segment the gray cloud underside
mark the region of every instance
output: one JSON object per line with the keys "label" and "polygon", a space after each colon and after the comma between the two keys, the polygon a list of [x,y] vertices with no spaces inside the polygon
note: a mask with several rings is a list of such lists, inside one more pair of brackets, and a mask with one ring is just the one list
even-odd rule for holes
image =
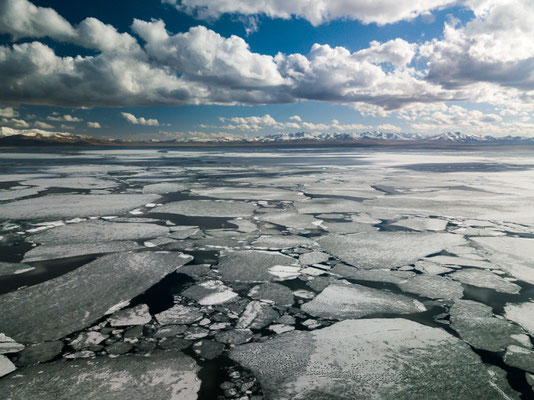
{"label": "gray cloud underside", "polygon": [[[287,103],[303,100],[317,100],[350,105],[366,112],[381,112],[401,109],[411,105],[457,100],[482,101],[517,107],[532,103],[534,83],[533,65],[534,61],[534,3],[528,0],[467,0],[466,4],[475,12],[475,18],[464,26],[446,24],[443,38],[415,45],[398,38],[385,43],[371,42],[369,48],[352,53],[345,48],[314,44],[308,54],[279,54],[274,57],[253,52],[242,38],[235,36],[226,38],[203,26],[197,26],[184,33],[172,34],[167,31],[163,20],[133,21],[130,33],[122,33],[94,18],[87,18],[75,27],[50,8],[37,7],[26,0],[0,0],[0,33],[10,34],[14,40],[26,39],[30,42],[0,46],[0,103],[11,106],[20,103],[65,106],[109,106],[211,104],[254,104]],[[95,56],[59,57],[45,44],[35,40],[43,36],[96,51]],[[426,65],[424,70],[413,68],[414,63]],[[436,1],[432,8],[448,3]]]}

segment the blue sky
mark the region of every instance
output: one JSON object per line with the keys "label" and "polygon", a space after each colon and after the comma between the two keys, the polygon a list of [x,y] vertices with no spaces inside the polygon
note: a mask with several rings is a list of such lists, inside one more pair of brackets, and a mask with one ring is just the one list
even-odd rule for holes
{"label": "blue sky", "polygon": [[300,131],[319,132],[358,132],[374,130],[436,134],[451,130],[474,134],[534,136],[534,44],[534,4],[527,0],[430,0],[424,1],[378,0],[372,4],[363,0],[296,0],[292,2],[273,0],[210,0],[96,1],[91,2],[0,0],[0,87],[0,133],[4,135],[26,132],[67,132],[94,136],[140,139],[168,139],[188,137],[236,137]]}

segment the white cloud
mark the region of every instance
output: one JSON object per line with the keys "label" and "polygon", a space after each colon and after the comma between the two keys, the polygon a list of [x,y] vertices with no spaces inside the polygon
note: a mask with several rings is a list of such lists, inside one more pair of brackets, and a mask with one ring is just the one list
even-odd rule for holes
{"label": "white cloud", "polygon": [[122,112],[121,114],[129,123],[138,125],[153,126],[159,126],[159,121],[156,119],[146,119],[143,117],[138,118],[134,116],[134,115],[130,113]]}
{"label": "white cloud", "polygon": [[29,126],[29,125],[25,120],[13,118],[9,120],[8,119],[8,123],[12,125],[17,128],[28,128]]}
{"label": "white cloud", "polygon": [[74,122],[80,122],[83,120],[81,119],[67,114],[65,115],[60,116],[58,115],[52,115],[47,117],[47,120],[54,121]]}
{"label": "white cloud", "polygon": [[0,34],[10,34],[16,39],[27,37],[43,37],[48,36],[64,40],[68,40],[75,36],[75,32],[70,23],[51,8],[38,7],[26,0],[0,0]]}
{"label": "white cloud", "polygon": [[18,116],[18,114],[14,109],[10,107],[2,108],[0,106],[0,117],[6,117],[10,118]]}
{"label": "white cloud", "polygon": [[377,128],[379,131],[388,132],[386,133],[402,132],[402,129],[399,127],[395,125],[389,124],[382,124],[377,127]]}
{"label": "white cloud", "polygon": [[227,118],[219,118],[222,123],[227,125],[199,125],[200,128],[208,129],[225,130],[245,132],[260,132],[269,133],[285,131],[310,131],[314,132],[321,131],[331,131],[342,132],[368,130],[373,128],[372,126],[360,124],[340,124],[338,120],[334,120],[330,123],[315,123],[304,121],[298,116],[290,117],[290,120],[296,122],[282,122],[278,121],[268,114],[262,116],[235,117]]}
{"label": "white cloud", "polygon": [[35,127],[42,129],[53,129],[53,126],[47,123],[40,121],[36,121],[34,124]]}
{"label": "white cloud", "polygon": [[524,92],[534,91],[534,40],[534,2],[530,0],[471,0],[466,3],[472,7],[476,17],[464,26],[458,25],[456,20],[445,24],[443,40],[434,39],[422,46],[420,50],[421,55],[428,58],[428,79],[450,88],[460,88],[481,82],[486,82],[506,88],[516,88]]}
{"label": "white cloud", "polygon": [[39,129],[18,129],[2,126],[0,126],[0,137],[5,136],[23,135],[30,137],[36,137],[40,136],[45,137],[68,137],[73,134],[69,132],[53,132],[45,130]]}
{"label": "white cloud", "polygon": [[347,19],[358,20],[366,24],[375,23],[381,25],[404,20],[410,20],[422,14],[427,14],[429,11],[460,2],[455,0],[413,0],[409,1],[387,0],[295,0],[289,1],[285,0],[161,0],[165,3],[171,4],[179,10],[201,18],[217,18],[224,14],[259,15],[264,15],[274,18],[288,19],[294,16],[305,19],[315,26],[337,19]]}
{"label": "white cloud", "polygon": [[87,126],[90,128],[96,129],[101,128],[101,125],[97,122],[87,122]]}
{"label": "white cloud", "polygon": [[200,80],[206,83],[218,85],[223,87],[246,88],[277,86],[284,83],[272,57],[251,52],[249,46],[242,38],[233,35],[229,38],[224,38],[217,33],[202,26],[193,27],[188,32],[171,35],[166,31],[164,23],[160,20],[149,22],[142,21],[135,19],[131,27],[146,43],[145,49],[147,54],[163,65],[178,71],[189,80],[194,81]]}
{"label": "white cloud", "polygon": [[[503,125],[497,118],[532,115],[534,109],[534,2],[527,0],[465,0],[465,4],[473,10],[475,17],[464,25],[451,21],[445,26],[443,37],[421,44],[409,43],[400,38],[383,43],[371,42],[368,48],[353,52],[345,48],[315,44],[307,54],[279,54],[274,57],[253,52],[246,41],[236,36],[226,38],[201,25],[177,34],[168,32],[163,21],[134,21],[130,29],[142,39],[142,46],[132,34],[122,33],[94,18],[88,18],[73,26],[50,8],[37,7],[25,0],[0,0],[0,32],[19,38],[48,38],[81,46],[97,52],[90,56],[60,57],[47,45],[38,41],[0,45],[0,104],[39,104],[71,107],[206,104],[270,104],[314,100],[346,105],[368,115],[385,116],[397,113],[402,120],[421,124],[424,110],[443,111],[444,103],[451,101],[484,102],[496,107],[496,111],[480,118],[481,123]],[[224,8],[245,7],[234,11],[250,17],[260,13],[287,18],[296,15],[319,23],[337,18],[351,18],[382,23],[400,18],[405,19],[452,2],[415,0],[411,2],[378,0],[374,2],[359,0],[328,1],[324,0],[268,1],[235,1],[209,0],[204,12],[225,13]],[[268,125],[263,121],[229,121],[227,129],[254,131]],[[301,120],[275,123],[288,129],[306,128]],[[179,3],[195,14],[201,1],[189,1]],[[9,119],[18,116],[12,108],[2,108],[0,114]],[[54,120],[68,123],[77,122],[77,118],[55,115]],[[150,125],[149,120],[134,117],[138,124]]]}

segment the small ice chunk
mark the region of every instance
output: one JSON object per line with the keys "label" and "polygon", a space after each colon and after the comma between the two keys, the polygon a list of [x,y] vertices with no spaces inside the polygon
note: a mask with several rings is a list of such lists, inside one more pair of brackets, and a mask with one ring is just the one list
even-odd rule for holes
{"label": "small ice chunk", "polygon": [[140,304],[132,308],[125,309],[115,312],[109,319],[111,326],[116,327],[136,325],[143,325],[148,323],[151,321],[152,317],[149,312],[148,306],[144,304]]}
{"label": "small ice chunk", "polygon": [[155,315],[156,319],[160,324],[165,325],[187,324],[191,324],[200,320],[204,317],[200,310],[194,307],[185,306],[180,304],[176,304],[171,308]]}
{"label": "small ice chunk", "polygon": [[272,324],[267,328],[277,334],[279,334],[295,330],[295,327],[290,325],[280,324]]}
{"label": "small ice chunk", "polygon": [[6,357],[2,355],[0,355],[0,377],[7,375],[16,370],[16,366]]}
{"label": "small ice chunk", "polygon": [[524,303],[514,304],[510,303],[505,306],[505,317],[510,320],[515,322],[521,326],[533,336],[534,336],[534,302],[526,302]]}
{"label": "small ice chunk", "polygon": [[411,217],[403,219],[392,224],[392,226],[403,227],[408,228],[415,231],[444,231],[448,225],[448,221],[440,219],[434,218]]}
{"label": "small ice chunk", "polygon": [[301,269],[300,267],[296,267],[280,265],[276,265],[268,269],[269,274],[273,275],[279,280],[288,280],[297,278],[300,275]]}
{"label": "small ice chunk", "polygon": [[300,255],[299,258],[300,263],[304,265],[308,265],[320,263],[328,261],[329,257],[329,255],[325,253],[317,251],[313,251],[315,252],[305,253]]}
{"label": "small ice chunk", "polygon": [[77,350],[81,350],[93,345],[97,345],[101,343],[108,338],[108,335],[104,335],[99,332],[92,331],[88,331],[80,334],[71,343],[70,341],[70,346]]}
{"label": "small ice chunk", "polygon": [[228,286],[224,285],[222,281],[210,280],[191,287],[182,292],[182,295],[198,302],[199,304],[207,306],[221,304],[232,301],[238,298],[238,294],[232,291]]}
{"label": "small ice chunk", "polygon": [[25,347],[25,346],[16,342],[11,338],[2,333],[0,333],[0,355],[2,354],[15,353],[22,351]]}
{"label": "small ice chunk", "polygon": [[277,319],[279,315],[269,304],[258,301],[251,301],[246,307],[236,324],[236,328],[241,329],[249,328],[252,329],[262,329]]}
{"label": "small ice chunk", "polygon": [[514,345],[510,345],[506,350],[504,357],[504,362],[509,365],[518,368],[534,373],[534,351],[521,347]]}

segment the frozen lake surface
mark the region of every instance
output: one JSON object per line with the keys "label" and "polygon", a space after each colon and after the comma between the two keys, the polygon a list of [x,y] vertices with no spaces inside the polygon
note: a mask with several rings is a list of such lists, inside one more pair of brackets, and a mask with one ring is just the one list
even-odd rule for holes
{"label": "frozen lake surface", "polygon": [[106,148],[64,148],[0,150],[0,398],[5,399],[237,399],[534,399],[534,151],[487,151],[381,150],[349,148]]}

